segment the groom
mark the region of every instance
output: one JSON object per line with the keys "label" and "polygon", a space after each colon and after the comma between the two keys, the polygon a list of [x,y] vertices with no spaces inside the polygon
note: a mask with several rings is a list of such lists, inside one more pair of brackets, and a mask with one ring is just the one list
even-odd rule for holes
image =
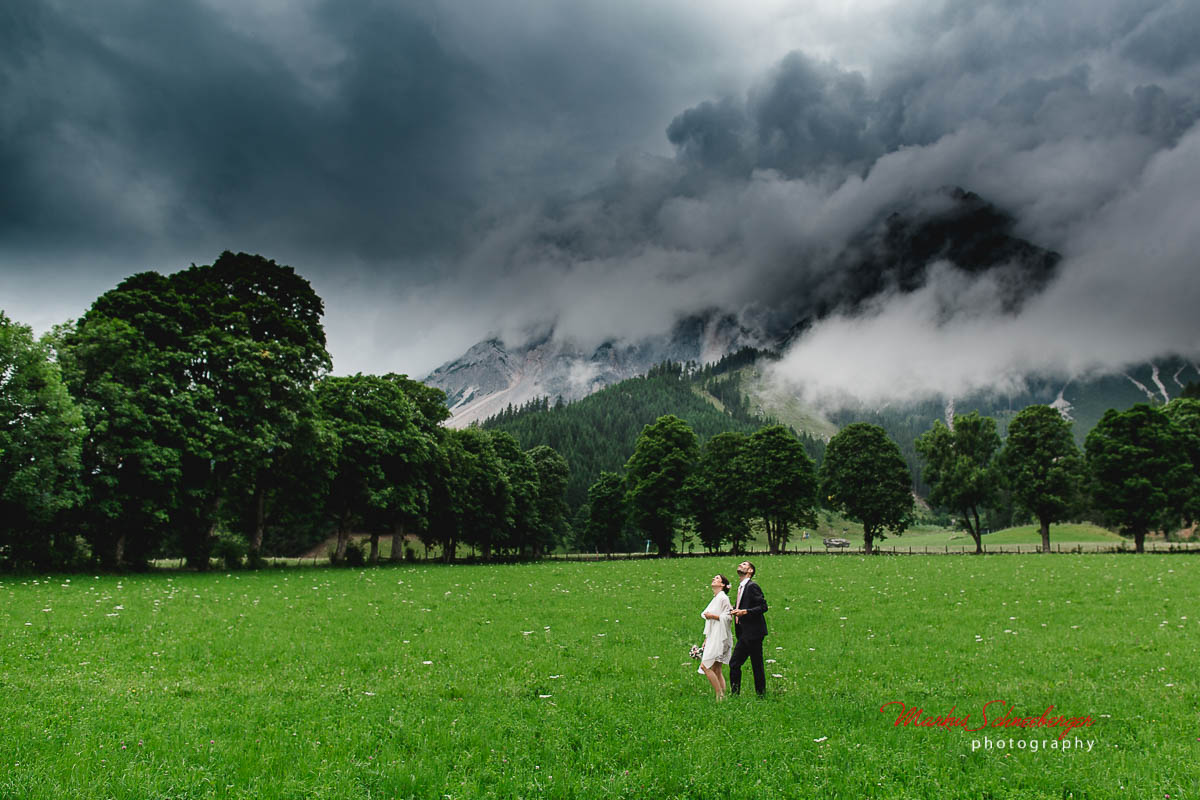
{"label": "groom", "polygon": [[766,688],[763,652],[763,639],[768,635],[764,615],[768,608],[762,591],[752,579],[755,573],[755,566],[747,560],[737,566],[737,572],[741,579],[733,612],[738,639],[729,663],[729,689],[734,694],[740,694],[741,668],[747,658],[751,659],[756,693],[761,697],[765,695]]}

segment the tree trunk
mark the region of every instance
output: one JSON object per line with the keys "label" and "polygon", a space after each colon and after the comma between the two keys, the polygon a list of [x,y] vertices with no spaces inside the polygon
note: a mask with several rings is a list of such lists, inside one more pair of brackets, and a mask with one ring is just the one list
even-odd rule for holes
{"label": "tree trunk", "polygon": [[249,559],[252,565],[257,563],[260,558],[265,529],[265,490],[261,487],[257,487],[255,498],[255,525],[249,546]]}
{"label": "tree trunk", "polygon": [[[970,516],[964,515],[968,530],[975,542],[976,546],[975,554],[982,554],[981,529],[977,509],[971,509]],[[974,517],[974,526],[971,525],[971,517]]]}
{"label": "tree trunk", "polygon": [[216,535],[217,523],[215,519],[206,525],[203,521],[199,521],[192,536],[192,545],[187,556],[188,566],[200,571],[207,571],[211,566],[211,558],[212,548]]}
{"label": "tree trunk", "polygon": [[867,555],[873,554],[873,536],[871,532],[864,530],[864,548]]}
{"label": "tree trunk", "polygon": [[1135,553],[1145,553],[1144,543],[1146,534],[1143,530],[1139,532],[1135,532],[1134,536],[1135,540]]}
{"label": "tree trunk", "polygon": [[372,531],[370,538],[370,548],[369,563],[373,564],[378,564],[379,556],[379,545],[380,535],[378,531]]}
{"label": "tree trunk", "polygon": [[349,533],[348,526],[348,519],[344,515],[339,521],[337,533],[337,542],[335,552],[335,561],[339,563],[344,561],[348,540]]}
{"label": "tree trunk", "polygon": [[194,529],[187,531],[188,539],[184,546],[189,550],[187,557],[189,566],[202,571],[209,570],[212,549],[218,522],[217,517],[225,474],[225,469],[212,464],[208,469],[207,485],[209,500],[190,523],[194,522]]}
{"label": "tree trunk", "polygon": [[444,550],[443,557],[443,561],[447,563],[453,563],[455,556],[457,543],[452,535],[447,540]]}
{"label": "tree trunk", "polygon": [[1043,553],[1050,553],[1050,540],[1049,535],[1050,519],[1047,517],[1039,519],[1041,526],[1042,550]]}
{"label": "tree trunk", "polygon": [[403,523],[397,522],[394,527],[392,537],[392,547],[389,559],[393,563],[401,561],[403,556],[404,538],[405,532]]}
{"label": "tree trunk", "polygon": [[126,542],[126,535],[122,533],[117,536],[113,549],[112,561],[111,566],[114,568],[119,569],[124,566],[124,557]]}

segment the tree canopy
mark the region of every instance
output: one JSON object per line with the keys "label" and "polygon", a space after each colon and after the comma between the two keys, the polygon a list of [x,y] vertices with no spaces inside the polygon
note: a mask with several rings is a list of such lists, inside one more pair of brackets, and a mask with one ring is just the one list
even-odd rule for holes
{"label": "tree canopy", "polygon": [[916,448],[926,463],[924,478],[931,486],[930,503],[951,509],[959,514],[960,524],[972,537],[976,545],[976,553],[982,553],[980,511],[995,499],[999,485],[995,458],[1001,444],[995,420],[973,413],[954,416],[952,429],[939,420],[934,423],[931,429],[916,439]]}
{"label": "tree canopy", "polygon": [[799,439],[783,425],[771,425],[760,429],[749,437],[744,455],[745,473],[754,477],[747,497],[750,515],[762,519],[766,528],[769,552],[779,554],[786,546],[790,537],[790,526],[795,525],[814,527],[816,523],[817,480],[815,466]]}
{"label": "tree canopy", "polygon": [[65,514],[82,501],[80,467],[81,444],[85,431],[82,413],[67,391],[48,343],[35,341],[30,327],[14,323],[0,310],[0,520],[0,562],[30,567],[51,567],[70,562],[75,541],[68,535]]}
{"label": "tree canopy", "polygon": [[665,415],[644,428],[626,465],[627,502],[633,524],[655,544],[660,555],[668,555],[673,552],[675,535],[679,519],[685,510],[683,487],[693,470],[699,454],[696,435],[685,421],[673,415]]}
{"label": "tree canopy", "polygon": [[1150,531],[1173,526],[1178,520],[1177,514],[1194,479],[1184,437],[1162,410],[1146,404],[1138,404],[1125,411],[1109,410],[1085,439],[1086,462],[1091,480],[1092,502],[1123,534],[1134,538],[1137,552],[1143,552],[1145,536]]}
{"label": "tree canopy", "polygon": [[999,465],[1018,505],[1033,514],[1039,521],[1043,553],[1050,553],[1050,523],[1063,520],[1070,511],[1077,506],[1082,474],[1082,460],[1069,423],[1056,409],[1046,405],[1032,405],[1019,412],[1009,424],[1007,437],[999,459]]}
{"label": "tree canopy", "polygon": [[875,539],[885,539],[885,530],[900,535],[910,524],[913,510],[912,477],[898,447],[880,426],[867,423],[853,423],[840,430],[829,442],[820,471],[820,495],[825,504],[862,523],[866,553],[871,553]]}

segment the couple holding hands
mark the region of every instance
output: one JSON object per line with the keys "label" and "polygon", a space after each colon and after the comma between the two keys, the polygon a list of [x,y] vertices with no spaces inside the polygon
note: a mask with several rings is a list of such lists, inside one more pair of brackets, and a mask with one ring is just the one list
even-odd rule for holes
{"label": "couple holding hands", "polygon": [[[751,659],[756,693],[763,697],[766,688],[763,643],[767,630],[764,615],[768,608],[762,591],[754,580],[755,566],[744,560],[736,569],[740,579],[735,602],[731,605],[728,595],[730,587],[728,579],[719,574],[714,576],[711,583],[713,598],[702,614],[705,621],[704,640],[698,671],[707,677],[719,701],[725,696],[727,685],[721,669],[722,664],[729,664],[728,690],[734,694],[740,694],[741,668],[747,659]],[[734,647],[732,629],[736,625],[737,641]]]}

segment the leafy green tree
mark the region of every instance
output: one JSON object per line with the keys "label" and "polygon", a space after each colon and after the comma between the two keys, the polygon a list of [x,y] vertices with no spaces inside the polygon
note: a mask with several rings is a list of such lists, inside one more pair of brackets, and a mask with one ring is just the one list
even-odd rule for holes
{"label": "leafy green tree", "polygon": [[567,536],[567,517],[568,511],[565,496],[570,474],[569,465],[564,457],[548,446],[540,445],[528,451],[537,473],[538,483],[536,506],[537,529],[528,536],[533,548],[533,556],[538,557],[556,542],[565,541]]}
{"label": "leafy green tree", "polygon": [[396,461],[405,459],[418,445],[420,435],[416,425],[417,411],[397,384],[385,378],[360,374],[348,377],[326,377],[315,386],[316,401],[336,455],[326,506],[336,526],[337,538],[334,561],[344,561],[350,533],[357,524],[372,523],[387,515],[396,494]]}
{"label": "leafy green tree", "polygon": [[[382,378],[395,385],[404,395],[415,411],[413,434],[407,445],[392,453],[384,466],[390,484],[385,502],[385,522],[392,535],[391,561],[399,561],[403,556],[404,538],[408,532],[422,533],[425,529],[433,494],[433,484],[437,477],[438,452],[444,433],[441,423],[451,416],[445,402],[445,392],[410,379],[406,375],[388,374]],[[375,564],[378,559],[378,545],[373,535],[369,560]]]}
{"label": "leafy green tree", "polygon": [[488,432],[471,426],[467,429],[449,431],[447,438],[447,470],[445,474],[448,504],[441,513],[450,526],[447,533],[449,545],[443,544],[444,557],[449,561],[454,559],[456,541],[476,547],[485,559],[489,559],[499,532],[508,531],[512,525],[513,499],[505,468]]}
{"label": "leafy green tree", "polygon": [[718,519],[720,509],[715,500],[715,487],[710,478],[697,468],[686,480],[682,488],[686,516],[692,520],[695,532],[704,548],[711,553],[717,552],[724,539],[724,533]]}
{"label": "leafy green tree", "polygon": [[926,465],[923,478],[931,485],[930,503],[949,509],[959,514],[959,524],[975,541],[977,554],[982,553],[980,513],[994,501],[999,487],[999,476],[996,465],[996,456],[1001,444],[994,419],[974,413],[954,416],[952,430],[939,420],[935,421],[931,429],[917,438],[915,444]]}
{"label": "leafy green tree", "polygon": [[612,554],[621,538],[628,519],[628,510],[626,504],[625,482],[621,475],[611,472],[602,472],[599,478],[588,490],[587,544],[608,554]]}
{"label": "leafy green tree", "polygon": [[751,515],[748,498],[753,485],[746,470],[747,435],[737,432],[726,432],[713,437],[704,445],[698,466],[686,484],[689,512],[693,519],[702,545],[711,552],[717,552],[723,543],[729,542],[735,554],[741,552],[750,536],[749,520]]}
{"label": "leafy green tree", "polygon": [[1200,516],[1200,400],[1193,397],[1180,397],[1163,406],[1163,411],[1175,426],[1181,436],[1192,467],[1192,476],[1191,487],[1179,494],[1178,512],[1184,523],[1184,527],[1191,527]]}
{"label": "leafy green tree", "polygon": [[1110,409],[1086,437],[1085,444],[1086,463],[1092,482],[1092,502],[1123,534],[1134,538],[1137,553],[1144,552],[1145,535],[1152,530],[1169,529],[1177,522],[1181,499],[1193,484],[1194,478],[1184,436],[1163,411],[1147,404],[1138,404],[1122,412]]}
{"label": "leafy green tree", "polygon": [[[92,427],[101,430],[84,460],[103,503],[116,504],[132,499],[133,506],[154,519],[165,513],[178,544],[193,565],[205,569],[222,509],[235,477],[241,486],[252,484],[270,472],[311,407],[312,383],[330,367],[321,320],[323,305],[308,283],[292,270],[258,256],[225,252],[211,266],[196,266],[167,277],[152,272],[135,275],[100,297],[80,321],[74,334],[64,338],[72,371],[68,381]],[[136,471],[150,481],[113,476],[133,457]],[[111,521],[125,513],[100,512]]]}
{"label": "leafy green tree", "polygon": [[87,502],[86,514],[80,516],[80,529],[102,564],[108,568],[143,565],[164,546],[178,502],[182,451],[179,445],[184,433],[179,407],[187,398],[180,362],[185,361],[182,302],[166,277],[150,272],[134,275],[100,297],[72,330],[63,334],[59,356],[65,382],[82,411],[87,432],[82,447],[82,476]]}
{"label": "leafy green tree", "polygon": [[[538,500],[539,496],[539,476],[538,471],[529,453],[522,450],[514,436],[503,431],[485,431],[485,435],[489,436],[504,475],[510,500],[509,513],[504,516],[504,523],[499,531],[499,539],[494,543],[511,552],[524,552],[527,548],[536,553],[539,546],[534,540],[540,528]],[[485,560],[491,557],[490,542],[484,553]]]}
{"label": "leafy green tree", "polygon": [[275,467],[275,458],[295,435],[302,418],[312,416],[311,394],[314,382],[331,367],[322,324],[323,304],[306,280],[289,268],[257,255],[225,252],[210,266],[193,267],[170,277],[186,307],[182,380],[186,398],[179,411],[184,424],[180,517],[185,521],[183,548],[195,566],[206,567],[220,507],[232,475],[253,475],[255,483]]}
{"label": "leafy green tree", "polygon": [[828,506],[861,523],[864,529],[865,551],[871,554],[874,540],[886,538],[885,530],[900,535],[911,523],[914,505],[911,474],[896,444],[880,426],[867,423],[853,423],[840,430],[828,443],[820,472],[820,493]]}
{"label": "leafy green tree", "polygon": [[82,498],[80,481],[81,445],[85,430],[82,413],[67,391],[48,343],[35,341],[30,327],[14,323],[0,310],[0,564],[45,568],[67,565],[74,556],[74,537],[63,532],[63,513],[77,506]]}
{"label": "leafy green tree", "polygon": [[1039,520],[1043,553],[1050,553],[1050,523],[1063,520],[1076,504],[1082,476],[1082,458],[1074,439],[1071,423],[1055,409],[1046,405],[1032,405],[1019,412],[1009,424],[1007,438],[999,458],[999,464],[1017,505],[1033,514]]}
{"label": "leafy green tree", "polygon": [[800,440],[787,428],[781,425],[763,427],[749,437],[743,459],[743,473],[751,477],[751,485],[747,497],[750,515],[762,518],[765,524],[770,553],[779,553],[787,546],[791,525],[816,526],[816,511],[817,481],[815,466]]}
{"label": "leafy green tree", "polygon": [[273,468],[256,474],[253,480],[242,481],[240,475],[234,478],[234,489],[226,499],[226,513],[233,530],[241,532],[248,544],[248,559],[252,566],[261,565],[264,554],[297,555],[306,552],[327,538],[330,526],[326,503],[337,468],[337,448],[335,438],[318,415],[304,420],[297,427],[293,437],[272,454]]}
{"label": "leafy green tree", "polygon": [[678,521],[685,510],[684,484],[694,468],[699,453],[696,435],[685,421],[673,415],[665,415],[644,428],[626,465],[627,502],[633,524],[655,543],[660,556],[672,553]]}

